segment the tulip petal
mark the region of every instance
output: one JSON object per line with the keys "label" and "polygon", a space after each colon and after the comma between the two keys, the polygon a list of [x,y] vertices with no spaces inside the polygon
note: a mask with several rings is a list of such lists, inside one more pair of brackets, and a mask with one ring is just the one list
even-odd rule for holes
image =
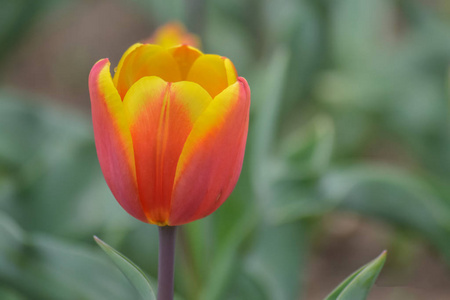
{"label": "tulip petal", "polygon": [[112,81],[110,70],[110,63],[108,59],[104,59],[97,62],[92,69],[89,76],[89,85],[94,133],[97,152],[101,168],[106,181],[114,196],[122,207],[130,214],[143,222],[147,222],[147,218],[143,212],[139,199],[137,185],[132,142],[121,99]]}
{"label": "tulip petal", "polygon": [[186,80],[198,83],[206,90],[208,91],[213,98],[236,81],[237,75],[236,71],[231,61],[227,58],[216,55],[207,54],[200,57],[194,62],[187,76]]}
{"label": "tulip petal", "polygon": [[122,56],[116,69],[115,68],[115,73],[113,78],[113,82],[116,87],[117,85],[119,76],[118,75],[120,72],[121,74],[122,67],[125,60],[128,56],[131,53],[137,48],[141,46],[143,44],[139,43],[136,43],[134,44],[128,48]]}
{"label": "tulip petal", "polygon": [[231,61],[230,59],[223,57],[224,63],[225,68],[227,76],[227,80],[228,86],[229,86],[236,82],[238,77],[237,76],[237,72],[234,65]]}
{"label": "tulip petal", "polygon": [[122,99],[124,99],[125,95],[130,87],[141,78],[148,76],[157,76],[168,82],[175,82],[181,80],[181,74],[177,63],[167,50],[157,45],[145,44],[137,47],[128,54],[124,60],[120,70],[116,73],[117,78],[117,82],[116,86]]}
{"label": "tulip petal", "polygon": [[185,27],[181,23],[177,22],[172,22],[165,25],[159,28],[152,37],[149,42],[153,44],[157,44],[167,48],[179,45],[184,44],[190,45],[198,48],[200,46],[200,42],[199,38],[195,35],[188,32]]}
{"label": "tulip petal", "polygon": [[180,225],[206,216],[213,212],[225,201],[232,191],[238,179],[242,166],[249,121],[250,93],[247,82],[243,78],[239,78],[237,82],[232,85],[215,97],[203,114],[197,120],[186,142],[178,162],[172,197],[172,207],[170,215],[169,225]]}
{"label": "tulip petal", "polygon": [[168,83],[160,78],[153,76],[142,78],[133,85],[125,96],[124,105],[130,124],[130,129],[133,142],[136,165],[136,169],[140,198],[148,219],[152,223],[162,226],[168,224],[171,204],[173,183],[177,165],[182,149],[195,121],[203,112],[212,100],[209,94],[197,84],[185,81],[173,83]]}
{"label": "tulip petal", "polygon": [[178,64],[181,74],[182,80],[186,80],[189,71],[191,67],[195,60],[202,55],[202,52],[195,48],[191,47],[187,45],[183,45],[181,46],[175,47],[168,49],[169,52],[173,57]]}

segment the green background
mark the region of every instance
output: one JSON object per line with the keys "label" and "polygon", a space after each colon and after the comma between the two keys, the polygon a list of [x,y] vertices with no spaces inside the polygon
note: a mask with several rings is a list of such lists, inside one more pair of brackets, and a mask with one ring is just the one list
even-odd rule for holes
{"label": "green background", "polygon": [[106,186],[97,161],[91,123],[87,79],[91,67],[98,59],[108,57],[114,66],[128,46],[149,36],[161,24],[178,19],[201,38],[204,52],[227,56],[234,62],[239,74],[247,79],[252,91],[251,121],[243,171],[235,191],[222,207],[211,216],[183,227],[179,232],[175,289],[179,299],[195,300],[234,299],[322,299],[349,274],[387,249],[389,258],[369,299],[447,299],[450,292],[450,124],[449,116],[450,4],[447,0],[230,0],[226,1],[88,0],[0,0],[0,300],[140,299],[138,293],[95,243],[92,236],[96,235],[131,259],[154,280],[157,274],[157,228],[134,220],[120,208]]}

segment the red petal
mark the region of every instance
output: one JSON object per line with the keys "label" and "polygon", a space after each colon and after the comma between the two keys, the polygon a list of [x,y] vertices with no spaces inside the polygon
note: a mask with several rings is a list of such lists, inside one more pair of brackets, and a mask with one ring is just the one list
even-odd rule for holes
{"label": "red petal", "polygon": [[93,125],[96,147],[100,165],[106,181],[114,196],[121,206],[130,214],[134,217],[146,223],[147,219],[143,211],[139,199],[137,187],[132,141],[123,109],[123,105],[120,97],[112,81],[110,70],[110,64],[108,59],[103,59],[96,63],[90,72],[89,83]]}
{"label": "red petal", "polygon": [[227,198],[231,193],[239,177],[242,166],[248,129],[250,100],[250,91],[244,78],[239,78],[237,82],[230,86],[216,97],[196,122],[186,142],[178,162],[172,197],[172,209],[170,214],[169,225],[179,225],[190,222],[208,215],[215,211]]}
{"label": "red petal", "polygon": [[143,77],[132,86],[125,97],[124,102],[130,122],[130,128],[133,141],[136,164],[137,177],[140,195],[146,215],[151,222],[160,225],[167,225],[170,211],[172,190],[178,159],[188,136],[195,121],[212,100],[209,94],[196,83],[184,82],[168,83],[157,77]]}

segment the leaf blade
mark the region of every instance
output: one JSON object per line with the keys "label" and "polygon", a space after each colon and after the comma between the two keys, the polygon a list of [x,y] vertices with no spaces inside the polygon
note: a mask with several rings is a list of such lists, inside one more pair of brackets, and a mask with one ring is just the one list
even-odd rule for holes
{"label": "leaf blade", "polygon": [[143,299],[156,300],[156,298],[153,289],[152,289],[150,281],[142,270],[129,259],[119,252],[100,239],[94,235],[94,239],[99,246],[111,259],[121,271],[125,275],[132,285],[136,288]]}
{"label": "leaf blade", "polygon": [[379,256],[364,266],[359,269],[348,277],[329,294],[324,300],[365,300],[370,290],[378,276],[385,262],[386,258],[386,251],[383,251]]}

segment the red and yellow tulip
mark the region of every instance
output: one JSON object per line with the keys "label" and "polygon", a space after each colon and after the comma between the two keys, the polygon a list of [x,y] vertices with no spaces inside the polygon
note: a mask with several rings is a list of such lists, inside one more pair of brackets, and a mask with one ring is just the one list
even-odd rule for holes
{"label": "red and yellow tulip", "polygon": [[163,47],[168,48],[182,44],[188,45],[193,47],[200,48],[200,39],[196,35],[189,32],[182,23],[174,21],[175,22],[170,22],[158,28],[155,32],[146,42],[159,45]]}
{"label": "red and yellow tulip", "polygon": [[187,44],[170,48],[149,44],[135,44],[128,49],[120,60],[113,79],[110,72],[110,63],[108,59],[102,59],[93,66],[89,78],[89,85],[94,133],[99,162],[108,186],[119,203],[129,214],[142,221],[159,225],[181,225],[204,217],[215,211],[229,196],[238,180],[242,166],[249,122],[250,91],[246,80],[238,75],[232,62],[227,58],[216,55],[205,54]]}

